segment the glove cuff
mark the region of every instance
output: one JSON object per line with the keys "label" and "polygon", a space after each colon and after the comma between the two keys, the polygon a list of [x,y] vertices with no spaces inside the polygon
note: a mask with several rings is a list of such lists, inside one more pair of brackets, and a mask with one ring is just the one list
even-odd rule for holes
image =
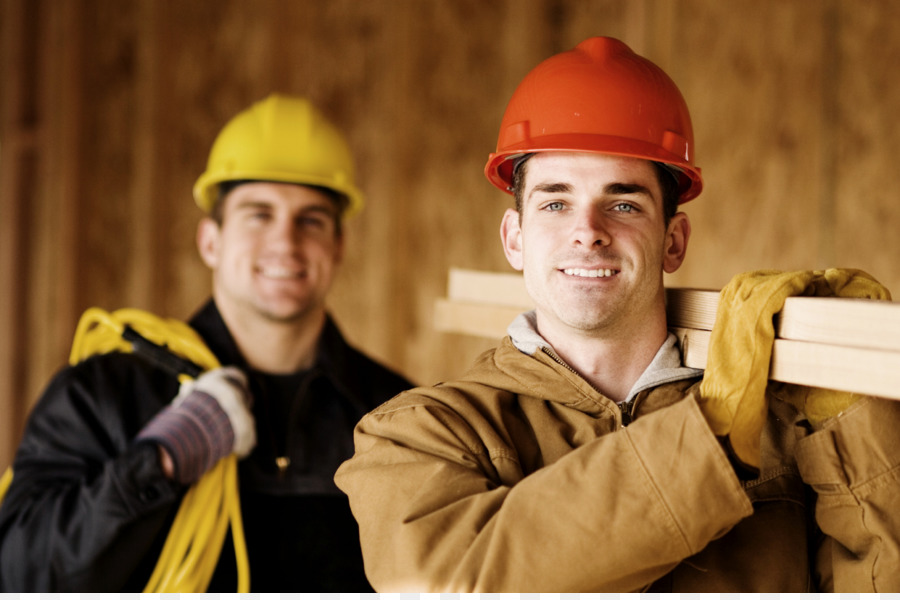
{"label": "glove cuff", "polygon": [[138,440],[152,441],[162,446],[172,458],[174,467],[174,479],[183,484],[190,484],[196,481],[221,458],[229,454],[234,446],[235,436],[228,414],[214,397],[202,391],[194,390],[180,402],[171,404],[153,418],[137,435]]}
{"label": "glove cuff", "polygon": [[210,379],[203,382],[203,390],[209,393],[217,399],[219,407],[226,413],[233,435],[232,444],[228,449],[228,453],[233,452],[240,457],[246,456],[256,444],[256,436],[255,423],[249,408],[251,401],[246,392],[246,380],[244,375],[235,368],[228,367],[221,370],[225,375],[224,379]]}

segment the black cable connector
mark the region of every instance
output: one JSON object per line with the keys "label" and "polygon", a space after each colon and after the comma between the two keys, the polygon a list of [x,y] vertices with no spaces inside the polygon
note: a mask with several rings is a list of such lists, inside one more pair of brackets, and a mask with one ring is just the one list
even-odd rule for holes
{"label": "black cable connector", "polygon": [[133,352],[147,359],[154,364],[171,372],[176,375],[184,374],[196,379],[204,370],[193,362],[175,354],[166,346],[159,345],[147,339],[127,324],[121,336],[131,343]]}

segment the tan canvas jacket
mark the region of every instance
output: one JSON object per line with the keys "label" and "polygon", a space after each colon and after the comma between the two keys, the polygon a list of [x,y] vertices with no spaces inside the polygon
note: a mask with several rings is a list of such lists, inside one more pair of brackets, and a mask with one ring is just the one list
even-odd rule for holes
{"label": "tan canvas jacket", "polygon": [[822,431],[809,435],[790,405],[773,399],[762,443],[762,468],[760,478],[741,482],[691,395],[700,378],[670,363],[681,360],[672,336],[645,374],[632,402],[634,422],[623,428],[620,408],[538,344],[527,355],[506,337],[499,347],[483,354],[460,381],[407,391],[365,417],[356,428],[356,455],[339,469],[335,482],[348,494],[359,525],[367,575],[377,591],[527,592],[674,591],[800,592],[809,590],[862,592],[900,590],[900,402],[861,400]]}

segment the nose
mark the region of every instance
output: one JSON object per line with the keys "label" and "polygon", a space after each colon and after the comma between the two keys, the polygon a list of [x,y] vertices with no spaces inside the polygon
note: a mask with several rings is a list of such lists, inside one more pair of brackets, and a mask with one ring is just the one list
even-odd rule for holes
{"label": "nose", "polygon": [[291,249],[297,245],[299,238],[299,228],[295,222],[291,219],[285,218],[279,218],[273,224],[269,231],[269,242],[273,247]]}
{"label": "nose", "polygon": [[608,225],[603,215],[601,210],[593,206],[589,206],[577,211],[575,215],[572,236],[573,244],[589,248],[596,246],[606,246],[610,245],[612,238]]}

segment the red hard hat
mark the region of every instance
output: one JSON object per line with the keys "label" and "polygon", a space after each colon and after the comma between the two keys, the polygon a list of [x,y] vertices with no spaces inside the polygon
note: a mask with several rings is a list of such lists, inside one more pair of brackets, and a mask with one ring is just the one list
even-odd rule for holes
{"label": "red hard hat", "polygon": [[676,85],[657,65],[635,53],[621,41],[606,37],[593,37],[584,41],[573,49],[548,58],[532,70],[519,85],[507,106],[501,125],[496,151],[490,155],[484,172],[492,184],[506,192],[511,192],[514,159],[534,152],[555,151],[594,152],[641,158],[670,165],[678,175],[680,191],[679,204],[692,199],[702,190],[701,169],[694,165],[694,139],[688,108]]}

